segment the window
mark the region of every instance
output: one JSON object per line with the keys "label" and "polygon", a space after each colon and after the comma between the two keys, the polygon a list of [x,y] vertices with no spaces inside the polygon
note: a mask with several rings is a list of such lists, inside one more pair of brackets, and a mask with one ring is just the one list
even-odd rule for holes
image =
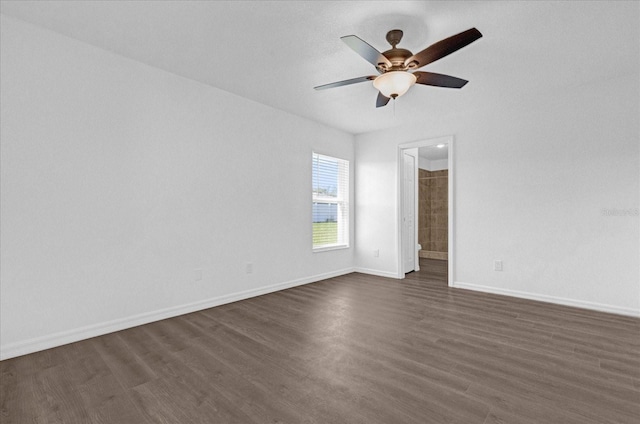
{"label": "window", "polygon": [[318,251],[336,248],[349,247],[349,161],[313,153],[312,160],[312,201],[313,249]]}

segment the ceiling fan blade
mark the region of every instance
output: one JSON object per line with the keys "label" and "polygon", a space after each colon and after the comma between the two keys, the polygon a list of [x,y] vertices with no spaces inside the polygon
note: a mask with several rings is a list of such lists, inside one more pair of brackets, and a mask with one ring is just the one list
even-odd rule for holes
{"label": "ceiling fan blade", "polygon": [[379,92],[376,101],[376,108],[382,107],[387,105],[390,99],[382,94],[383,93]]}
{"label": "ceiling fan blade", "polygon": [[413,73],[417,77],[416,83],[419,84],[434,86],[452,88],[461,88],[469,81],[462,79],[447,75],[435,73],[418,71]]}
{"label": "ceiling fan blade", "polygon": [[412,69],[416,69],[438,60],[468,45],[483,36],[475,27],[470,29],[440,41],[430,46],[405,60],[405,66],[408,66]]}
{"label": "ceiling fan blade", "polygon": [[382,64],[388,68],[392,66],[391,62],[376,49],[355,35],[341,36],[341,40],[347,44],[352,49],[366,60],[377,68]]}
{"label": "ceiling fan blade", "polygon": [[315,90],[321,90],[326,89],[343,86],[372,80],[376,78],[376,76],[365,76],[341,81],[340,81],[314,87]]}

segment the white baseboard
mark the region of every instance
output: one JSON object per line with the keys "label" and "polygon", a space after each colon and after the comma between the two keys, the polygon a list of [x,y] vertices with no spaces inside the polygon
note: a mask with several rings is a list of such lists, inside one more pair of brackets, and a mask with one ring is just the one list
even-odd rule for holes
{"label": "white baseboard", "polygon": [[384,277],[390,278],[399,279],[398,275],[395,273],[391,272],[365,268],[357,267],[353,269],[353,272],[355,272]]}
{"label": "white baseboard", "polygon": [[9,344],[0,347],[0,360],[3,360],[44,350],[102,335],[169,318],[194,312],[274,292],[355,272],[353,268],[339,270],[262,287],[172,307],[97,324],[86,326],[49,335],[30,339]]}
{"label": "white baseboard", "polygon": [[640,310],[612,305],[552,296],[527,292],[499,288],[469,283],[459,282],[454,282],[452,287],[495,294],[515,297],[575,307],[605,312],[634,317],[640,317]]}

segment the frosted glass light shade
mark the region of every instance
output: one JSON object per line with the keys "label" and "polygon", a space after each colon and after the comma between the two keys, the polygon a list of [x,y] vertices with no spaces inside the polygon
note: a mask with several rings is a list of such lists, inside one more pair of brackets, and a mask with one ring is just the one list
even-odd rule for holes
{"label": "frosted glass light shade", "polygon": [[394,98],[401,96],[406,93],[411,86],[415,84],[416,78],[414,74],[404,71],[391,71],[378,76],[373,82],[374,87],[380,91],[385,97]]}

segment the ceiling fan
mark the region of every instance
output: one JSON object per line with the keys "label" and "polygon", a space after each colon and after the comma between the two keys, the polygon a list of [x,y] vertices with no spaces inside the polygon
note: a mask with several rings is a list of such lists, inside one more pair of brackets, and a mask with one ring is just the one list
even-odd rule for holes
{"label": "ceiling fan", "polygon": [[466,46],[483,36],[475,27],[440,41],[426,48],[415,55],[408,50],[396,47],[402,39],[403,31],[396,29],[389,31],[386,36],[386,40],[391,44],[392,48],[382,53],[355,35],[340,37],[348,46],[370,63],[375,66],[380,75],[366,76],[355,78],[318,86],[313,88],[320,90],[348,85],[372,80],[375,88],[379,90],[376,107],[385,106],[389,101],[405,94],[412,85],[417,84],[451,88],[461,88],[469,81],[452,76],[435,73],[419,71],[411,72],[440,59]]}

